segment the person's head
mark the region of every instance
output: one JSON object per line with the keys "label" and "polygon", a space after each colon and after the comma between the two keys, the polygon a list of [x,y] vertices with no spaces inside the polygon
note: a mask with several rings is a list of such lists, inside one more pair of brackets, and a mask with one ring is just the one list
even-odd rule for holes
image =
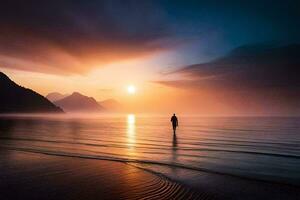
{"label": "person's head", "polygon": [[175,113],[172,115],[175,116]]}

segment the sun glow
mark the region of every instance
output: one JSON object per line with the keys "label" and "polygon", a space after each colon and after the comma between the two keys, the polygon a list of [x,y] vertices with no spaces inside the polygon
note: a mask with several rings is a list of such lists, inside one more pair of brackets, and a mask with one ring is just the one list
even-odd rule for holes
{"label": "sun glow", "polygon": [[136,92],[136,87],[133,85],[129,85],[127,88],[127,92],[130,94],[135,94]]}

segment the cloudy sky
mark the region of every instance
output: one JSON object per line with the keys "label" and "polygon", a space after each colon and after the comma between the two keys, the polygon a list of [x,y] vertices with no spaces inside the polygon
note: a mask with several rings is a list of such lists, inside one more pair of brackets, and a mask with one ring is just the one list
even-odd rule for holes
{"label": "cloudy sky", "polygon": [[[146,1],[131,0],[49,1],[10,1],[2,1],[0,9],[0,70],[5,72],[15,81],[44,95],[50,92],[70,93],[77,91],[100,100],[108,98],[115,98],[132,104],[131,109],[146,110],[160,109],[185,111],[198,109],[203,113],[228,113],[237,114],[250,112],[247,107],[256,112],[267,113],[276,108],[277,112],[290,112],[291,108],[286,105],[294,105],[294,100],[285,95],[296,94],[299,90],[299,82],[293,77],[288,81],[291,74],[297,75],[299,71],[296,66],[300,61],[296,59],[299,54],[300,32],[300,24],[299,1],[271,1],[267,0],[261,1],[199,1]],[[235,74],[230,84],[226,83],[226,89],[218,87],[210,87],[220,84],[220,80],[212,77],[224,77],[224,73]],[[233,52],[240,46],[251,59],[251,67],[240,64],[246,60]],[[294,57],[281,56],[280,66],[271,61],[273,54],[267,57],[261,49],[279,55],[293,53]],[[135,84],[138,92],[133,98],[124,92],[128,84]],[[268,96],[272,102],[272,108],[265,108],[264,94]],[[244,103],[245,96],[249,95],[253,96],[251,106]],[[243,94],[236,92],[236,84],[243,86]],[[236,73],[239,66],[247,68],[241,75]],[[164,101],[157,97],[172,98],[176,102]],[[255,82],[255,87],[246,83],[254,79],[260,79]],[[265,72],[258,73],[255,68],[263,68]],[[203,74],[210,74],[204,78],[210,80],[203,83]],[[226,57],[225,65],[220,59]],[[200,78],[203,84],[198,85]],[[186,104],[193,105],[190,109]],[[186,100],[193,99],[193,103]],[[284,78],[278,74],[284,74]]]}

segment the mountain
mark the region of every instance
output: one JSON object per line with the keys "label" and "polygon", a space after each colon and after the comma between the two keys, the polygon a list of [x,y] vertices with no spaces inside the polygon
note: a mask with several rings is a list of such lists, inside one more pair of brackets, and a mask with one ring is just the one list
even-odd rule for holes
{"label": "mountain", "polygon": [[60,100],[54,102],[54,104],[64,109],[64,111],[69,112],[100,112],[105,110],[102,106],[98,104],[96,100],[94,98],[85,96],[77,92],[74,92],[74,93]]}
{"label": "mountain", "polygon": [[51,93],[50,93],[45,97],[52,102],[60,100],[70,95],[66,94],[62,94],[57,92],[53,92]]}
{"label": "mountain", "polygon": [[113,99],[107,99],[103,101],[100,101],[97,103],[104,107],[107,111],[120,111],[122,109],[122,105],[117,101]]}
{"label": "mountain", "polygon": [[53,104],[47,99],[41,95],[31,90],[20,86],[11,80],[4,73],[0,72],[0,113],[34,113],[53,112],[63,113],[63,110]]}

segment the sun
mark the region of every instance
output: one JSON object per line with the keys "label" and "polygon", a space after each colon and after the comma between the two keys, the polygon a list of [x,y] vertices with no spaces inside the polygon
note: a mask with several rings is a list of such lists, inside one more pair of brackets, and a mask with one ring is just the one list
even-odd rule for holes
{"label": "sun", "polygon": [[136,87],[133,85],[129,85],[127,88],[127,92],[130,94],[135,94],[136,92]]}

